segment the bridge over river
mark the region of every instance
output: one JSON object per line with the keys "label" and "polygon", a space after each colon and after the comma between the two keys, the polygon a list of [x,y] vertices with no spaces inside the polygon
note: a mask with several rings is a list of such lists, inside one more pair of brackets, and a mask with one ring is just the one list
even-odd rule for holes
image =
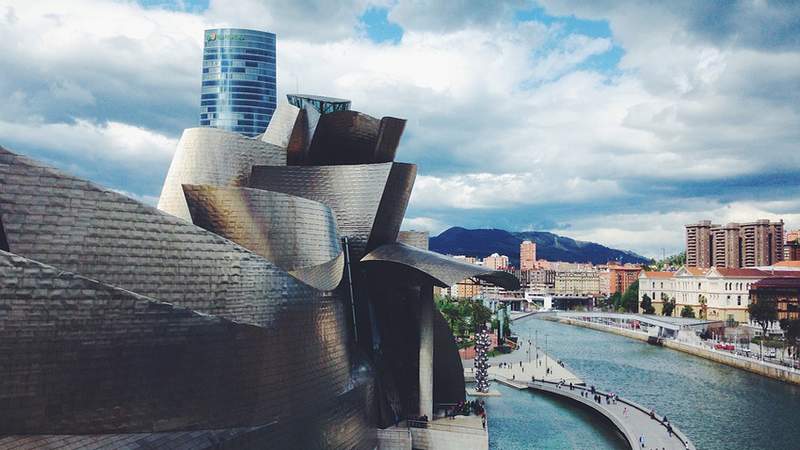
{"label": "bridge over river", "polygon": [[[800,440],[800,416],[796,413],[800,402],[800,387],[773,380],[697,357],[612,334],[533,318],[526,318],[514,322],[513,330],[524,339],[533,338],[537,331],[540,342],[547,335],[549,355],[562,361],[568,369],[587,384],[615,393],[647,408],[653,407],[659,417],[666,415],[698,449],[718,450],[768,448],[772,450],[796,449]],[[609,424],[586,414],[568,402],[559,402],[531,391],[518,391],[497,385],[503,396],[487,398],[489,413],[490,447],[507,450],[536,448],[559,449],[617,449],[628,447],[608,434]]]}

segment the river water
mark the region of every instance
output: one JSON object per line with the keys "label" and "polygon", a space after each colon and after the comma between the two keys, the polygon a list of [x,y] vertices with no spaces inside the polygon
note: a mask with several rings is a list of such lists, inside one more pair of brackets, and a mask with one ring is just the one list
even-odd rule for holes
{"label": "river water", "polygon": [[[514,323],[513,331],[525,339],[537,329],[541,347],[547,334],[548,354],[563,361],[569,369],[588,384],[593,384],[603,390],[610,390],[665,415],[692,439],[699,450],[761,449],[780,450],[800,449],[800,387],[776,381],[690,355],[612,334],[538,319],[526,318]],[[613,449],[625,448],[601,420],[571,404],[528,391],[518,391],[495,384],[492,388],[500,390],[503,396],[488,399],[490,447],[494,449]]]}

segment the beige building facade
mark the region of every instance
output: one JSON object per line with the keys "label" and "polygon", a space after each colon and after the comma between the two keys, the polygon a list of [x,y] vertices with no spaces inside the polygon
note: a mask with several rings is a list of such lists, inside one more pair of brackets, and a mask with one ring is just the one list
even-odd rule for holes
{"label": "beige building facade", "polygon": [[748,323],[747,309],[750,301],[749,291],[753,283],[770,276],[769,273],[756,269],[708,268],[683,267],[676,272],[642,272],[639,277],[639,303],[645,294],[652,298],[656,314],[663,314],[664,299],[675,300],[675,307],[671,315],[678,317],[685,306],[690,306],[697,318],[725,321],[732,320],[742,323]]}
{"label": "beige building facade", "polygon": [[559,271],[555,272],[554,291],[556,295],[598,295],[601,293],[600,274],[597,270],[584,270],[582,271],[574,270],[572,271]]}
{"label": "beige building facade", "polygon": [[499,270],[507,268],[509,265],[509,258],[505,255],[500,255],[497,253],[493,253],[492,255],[488,256],[483,259],[483,266],[495,270]]}

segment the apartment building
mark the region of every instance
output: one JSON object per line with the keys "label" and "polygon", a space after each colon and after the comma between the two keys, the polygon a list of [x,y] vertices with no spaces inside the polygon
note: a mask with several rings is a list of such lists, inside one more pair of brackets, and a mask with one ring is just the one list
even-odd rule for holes
{"label": "apartment building", "polygon": [[507,268],[509,265],[509,258],[505,255],[499,255],[498,253],[494,253],[491,255],[483,258],[483,266],[495,270],[499,270]]}
{"label": "apartment building", "polygon": [[730,223],[723,226],[713,224],[708,220],[701,221],[695,224],[686,225],[686,244],[687,266],[704,268],[715,267],[738,268],[750,268],[767,265],[771,265],[784,259],[783,221],[773,222],[763,219],[748,223]]}
{"label": "apartment building", "polygon": [[638,279],[639,275],[642,270],[640,266],[636,265],[627,264],[623,266],[619,265],[611,264],[607,266],[608,278],[608,294],[611,295],[618,293],[622,294],[628,287]]}
{"label": "apartment building", "polygon": [[595,270],[573,270],[569,271],[559,271],[555,272],[554,291],[556,295],[599,295],[601,291],[600,282],[600,273]]}
{"label": "apartment building", "polygon": [[529,240],[524,240],[520,245],[520,269],[525,270],[532,270],[536,268],[536,244]]}

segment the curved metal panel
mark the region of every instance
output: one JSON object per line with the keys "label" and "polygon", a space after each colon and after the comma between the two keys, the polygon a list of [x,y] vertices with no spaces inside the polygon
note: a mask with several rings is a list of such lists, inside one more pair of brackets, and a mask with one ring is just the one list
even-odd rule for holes
{"label": "curved metal panel", "polygon": [[238,188],[192,185],[183,185],[193,224],[224,237],[260,255],[318,289],[330,290],[338,286],[342,276],[343,258],[334,215],[330,208],[319,202],[282,193],[246,188]]}
{"label": "curved metal panel", "polygon": [[373,160],[375,163],[394,161],[397,148],[406,124],[406,120],[392,117],[383,117],[380,122]]}
{"label": "curved metal panel", "polygon": [[248,138],[238,134],[213,128],[191,128],[185,130],[179,142],[164,183],[157,208],[187,221],[191,220],[181,185],[186,184],[203,184],[221,186],[245,186],[252,166],[257,164],[266,165],[286,165],[286,149],[255,139]]}
{"label": "curved metal panel", "polygon": [[406,120],[388,117],[379,120],[361,112],[347,110],[329,113],[321,116],[315,130],[309,151],[306,165],[331,165],[376,163],[393,161]]}
{"label": "curved metal panel", "polygon": [[345,265],[345,257],[342,251],[335,259],[319,265],[299,268],[294,270],[288,271],[292,276],[317,289],[327,291],[335,289],[339,286],[343,276]]}
{"label": "curved metal panel", "polygon": [[368,240],[372,246],[395,241],[417,166],[400,163],[376,164],[333,166],[254,166],[249,182],[249,187],[289,194],[320,202],[330,207],[335,214],[340,234],[351,238],[352,257],[356,260],[365,254]]}
{"label": "curved metal panel", "polygon": [[9,248],[6,236],[4,227],[3,226],[2,216],[0,216],[0,250],[7,251],[9,251]]}
{"label": "curved metal panel", "polygon": [[[253,448],[265,448],[277,442],[302,443],[301,448],[374,448],[374,426],[368,413],[372,391],[369,369],[349,359],[343,343],[346,310],[339,299],[328,294],[299,301],[275,301],[275,323],[268,327],[251,326],[191,311],[76,275],[6,252],[0,252],[0,357],[5,364],[0,365],[0,434],[67,434],[146,433],[227,429],[223,442],[245,433]],[[294,327],[302,327],[302,334],[294,333]]]}
{"label": "curved metal panel", "polygon": [[297,123],[298,117],[301,109],[282,100],[277,106],[274,112],[265,133],[259,138],[264,142],[283,148],[287,148]]}
{"label": "curved metal panel", "polygon": [[390,263],[399,264],[415,270],[429,277],[438,285],[442,287],[451,286],[464,279],[472,277],[480,279],[508,290],[516,290],[520,288],[519,280],[512,274],[506,272],[487,269],[480,266],[460,262],[435,252],[424,250],[400,243],[382,245],[369,253],[361,259],[361,263]]}
{"label": "curved metal panel", "polygon": [[387,180],[366,248],[366,253],[381,245],[396,242],[411,194],[416,176],[416,165],[393,163],[391,171]]}
{"label": "curved metal panel", "polygon": [[434,404],[451,403],[457,403],[465,400],[465,391],[466,391],[463,366],[454,337],[450,328],[440,311],[434,307],[433,331],[434,335],[433,388]]}

